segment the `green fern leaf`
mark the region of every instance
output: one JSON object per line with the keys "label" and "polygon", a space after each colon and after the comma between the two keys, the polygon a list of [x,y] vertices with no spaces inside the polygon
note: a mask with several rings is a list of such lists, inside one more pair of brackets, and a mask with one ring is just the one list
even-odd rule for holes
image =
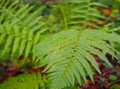
{"label": "green fern leaf", "polygon": [[[97,29],[101,27],[97,25],[99,24],[103,24],[103,19],[105,19],[105,16],[100,13],[95,7],[107,7],[103,5],[102,4],[93,2],[90,0],[66,0],[67,1],[63,1],[63,3],[59,5],[56,5],[55,9],[59,8],[58,9],[58,12],[56,9],[56,14],[58,15],[55,15],[63,18],[63,20],[64,26],[67,31],[69,28],[76,29],[82,29],[82,30],[88,27],[88,26],[92,26],[92,27]],[[61,15],[63,16],[60,16]],[[61,20],[62,22],[62,19]]]}
{"label": "green fern leaf", "polygon": [[[98,31],[86,30],[81,32],[74,30],[70,30],[66,31],[63,31],[56,34],[46,39],[35,46],[34,52],[39,59],[40,60],[40,64],[39,66],[43,65],[47,65],[46,69],[43,71],[46,71],[48,74],[48,79],[52,81],[51,86],[50,84],[50,89],[61,89],[67,86],[74,86],[76,81],[81,85],[83,85],[85,83],[87,75],[88,76],[89,76],[93,83],[93,76],[94,72],[93,69],[94,69],[100,73],[100,71],[97,63],[95,59],[92,54],[97,55],[106,63],[110,66],[111,66],[110,62],[108,60],[105,55],[107,53],[111,54],[114,57],[116,57],[115,52],[117,52],[111,44],[112,44],[115,42],[120,43],[120,36],[114,33],[112,33],[112,34],[100,31],[96,30]],[[109,41],[110,42],[109,44],[105,41]],[[101,49],[102,51],[98,50]]]}
{"label": "green fern leaf", "polygon": [[45,87],[45,80],[43,79],[43,75],[42,77],[39,73],[35,74],[34,73],[32,74],[24,74],[14,77],[12,77],[0,84],[0,89],[45,89],[46,85]]}
{"label": "green fern leaf", "polygon": [[[11,4],[11,0],[1,0],[0,3],[0,44],[2,52],[0,53],[0,57],[6,59],[3,57],[7,54],[9,54],[8,57],[17,57],[24,55],[26,59],[32,52],[33,48],[33,47],[36,43],[40,41],[41,34],[45,32],[47,29],[47,27],[44,22],[41,21],[41,14],[42,10],[46,7],[42,6],[38,9],[35,11],[33,11],[34,6],[30,6],[29,4],[23,5],[22,4],[22,8],[19,3],[16,3],[12,2]],[[32,10],[32,14],[31,12]]]}

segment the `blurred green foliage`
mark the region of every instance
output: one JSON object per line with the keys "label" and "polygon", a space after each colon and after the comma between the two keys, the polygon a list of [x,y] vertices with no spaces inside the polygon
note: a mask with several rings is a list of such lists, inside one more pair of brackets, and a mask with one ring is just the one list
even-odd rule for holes
{"label": "blurred green foliage", "polygon": [[116,9],[120,9],[120,0],[93,0],[93,1],[104,4],[110,6],[111,6]]}

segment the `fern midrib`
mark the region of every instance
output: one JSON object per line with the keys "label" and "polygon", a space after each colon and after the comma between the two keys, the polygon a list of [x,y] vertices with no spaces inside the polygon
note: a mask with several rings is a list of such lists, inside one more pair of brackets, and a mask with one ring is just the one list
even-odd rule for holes
{"label": "fern midrib", "polygon": [[90,4],[91,1],[89,0],[88,3],[87,7],[88,5],[88,7],[86,11],[86,17],[84,21],[83,20],[84,25],[82,30],[85,30],[88,24],[85,24],[85,21],[86,23],[89,19],[88,20],[89,13],[89,9],[91,5]]}
{"label": "fern midrib", "polygon": [[63,72],[62,72],[60,77],[59,78],[59,79],[56,84],[55,89],[59,88],[61,81],[62,78],[68,69],[69,65],[70,66],[69,62],[70,64],[70,61],[72,61],[72,57],[74,56],[72,56],[68,59],[71,59],[67,62],[69,63],[65,63],[67,64],[66,67],[65,67]]}
{"label": "fern midrib", "polygon": [[67,20],[64,9],[60,6],[61,11],[62,13],[65,26],[65,29],[68,30],[68,25]]}
{"label": "fern midrib", "polygon": [[[56,89],[60,86],[60,84],[61,80],[64,75],[69,68],[67,67],[70,67],[71,62],[73,61],[73,57],[76,57],[73,55],[74,53],[75,51],[76,53],[77,43],[72,49],[71,53],[72,55],[70,57],[66,57],[70,60],[66,63],[65,69],[64,67],[64,71],[62,71],[61,76],[60,75],[58,82],[57,80],[57,84],[55,88]],[[63,59],[62,61],[64,61]]]}

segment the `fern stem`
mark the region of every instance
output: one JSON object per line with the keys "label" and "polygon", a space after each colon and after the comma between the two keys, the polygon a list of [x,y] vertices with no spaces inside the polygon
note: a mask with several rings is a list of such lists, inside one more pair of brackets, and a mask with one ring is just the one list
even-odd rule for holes
{"label": "fern stem", "polygon": [[68,30],[68,26],[66,17],[64,9],[60,6],[61,11],[62,13],[65,26],[65,29]]}
{"label": "fern stem", "polygon": [[79,30],[77,36],[77,41],[79,41],[81,34],[83,30]]}

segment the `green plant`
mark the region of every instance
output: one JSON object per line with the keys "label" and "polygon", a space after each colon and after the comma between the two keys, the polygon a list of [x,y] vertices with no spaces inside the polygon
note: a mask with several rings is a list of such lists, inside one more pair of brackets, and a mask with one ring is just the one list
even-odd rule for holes
{"label": "green plant", "polygon": [[[112,66],[111,65],[105,55],[108,53],[117,58],[115,53],[120,53],[114,48],[113,44],[117,42],[118,44],[120,41],[120,36],[114,33],[108,33],[104,31],[101,31],[106,28],[104,28],[100,31],[96,30],[97,31],[86,30],[87,28],[88,25],[95,27],[97,29],[99,28],[96,23],[100,24],[102,23],[101,19],[104,19],[104,16],[100,16],[96,9],[93,9],[94,5],[97,6],[102,6],[102,5],[95,3],[90,2],[90,0],[80,1],[74,1],[68,0],[69,5],[71,5],[72,11],[71,9],[71,14],[64,13],[64,7],[66,10],[66,7],[58,6],[60,8],[62,8],[63,12],[61,11],[64,14],[61,17],[63,16],[64,22],[64,29],[65,29],[69,31],[63,31],[56,34],[48,38],[41,42],[35,47],[35,51],[33,52],[37,55],[38,59],[39,60],[35,62],[38,63],[38,66],[42,66],[47,65],[46,69],[44,70],[48,75],[48,79],[50,79],[51,81],[50,89],[61,89],[67,86],[73,86],[77,83],[76,82],[82,85],[86,82],[86,78],[88,75],[93,82],[94,69],[100,73],[97,62],[95,61],[94,56],[95,55],[99,56],[100,58],[110,66]],[[97,18],[92,18],[94,16]],[[85,31],[83,31],[81,30],[85,30]],[[109,43],[106,42],[109,41]],[[73,29],[71,30],[68,29]],[[80,31],[76,31],[79,30],[80,30]]]}
{"label": "green plant", "polygon": [[[67,86],[74,86],[74,85],[76,82],[83,86],[84,82],[85,84],[86,78],[88,75],[92,81],[93,82],[94,82],[93,78],[94,72],[94,70],[98,71],[100,74],[100,71],[97,63],[93,55],[97,55],[98,56],[106,63],[110,66],[112,66],[111,65],[105,55],[108,53],[112,55],[114,57],[116,57],[115,52],[119,53],[115,50],[113,46],[110,46],[115,42],[116,42],[120,43],[120,36],[114,33],[108,33],[96,30],[97,31],[86,30],[81,32],[74,30],[70,30],[68,31],[63,31],[54,35],[48,39],[45,40],[38,44],[35,48],[35,54],[41,59],[38,61],[40,66],[48,65],[47,66],[45,70],[48,74],[49,79],[52,81],[51,88],[52,89],[61,89]],[[105,41],[109,41],[110,42],[109,44]]]}
{"label": "green plant", "polygon": [[97,2],[100,3],[105,4],[106,5],[110,5],[108,6],[112,5],[113,1],[114,0],[92,0]]}
{"label": "green plant", "polygon": [[29,89],[27,88],[32,89],[45,89],[46,85],[45,87],[46,79],[44,75],[44,77],[40,75],[42,74],[39,73],[35,74],[35,73],[31,74],[23,74],[16,77],[9,78],[6,82],[0,85],[0,89]]}
{"label": "green plant", "polygon": [[113,7],[115,9],[120,9],[119,3],[120,5],[120,0],[93,0],[93,1],[104,4],[104,5],[108,5]]}
{"label": "green plant", "polygon": [[[72,1],[74,0],[67,0],[65,1],[64,1],[59,4],[51,6],[53,8],[52,11],[50,18],[50,19],[53,18],[53,19],[55,18],[57,19],[53,22],[55,23],[50,26],[55,28],[53,29],[60,29],[60,32],[62,28],[64,30],[73,29],[82,30],[87,28],[89,26],[94,27],[92,28],[98,29],[101,27],[97,25],[104,23],[103,22],[103,19],[105,19],[105,16],[100,13],[96,8],[92,8],[95,7],[107,7],[103,5],[98,3],[93,2],[90,0],[81,0],[83,1],[78,0]],[[56,28],[53,26],[57,24]]]}
{"label": "green plant", "polygon": [[114,0],[112,4],[113,8],[118,9],[120,9],[119,3],[120,5],[120,0]]}
{"label": "green plant", "polygon": [[[120,36],[113,31],[108,31],[109,27],[104,27],[102,28],[98,26],[98,24],[102,24],[105,17],[100,14],[96,7],[101,6],[99,7],[103,7],[104,6],[98,3],[92,2],[92,0],[68,0],[64,1],[59,4],[51,4],[49,8],[58,12],[52,13],[54,12],[50,12],[50,16],[51,15],[57,19],[57,21],[53,22],[50,24],[46,22],[47,25],[51,25],[51,26],[55,24],[61,28],[57,28],[55,29],[60,29],[60,32],[53,34],[50,36],[45,36],[44,40],[43,37],[41,43],[40,40],[40,34],[46,31],[46,24],[44,29],[41,28],[46,23],[40,22],[38,18],[32,16],[33,12],[26,14],[22,21],[23,24],[24,25],[20,25],[20,23],[15,24],[12,24],[13,27],[19,28],[19,24],[22,31],[19,31],[19,34],[21,34],[21,36],[25,36],[29,38],[27,34],[25,34],[26,32],[30,35],[30,39],[31,37],[31,33],[35,32],[34,31],[34,27],[40,26],[41,27],[36,29],[35,30],[36,34],[34,35],[35,37],[37,33],[39,41],[35,39],[36,43],[35,44],[37,45],[33,45],[31,46],[35,49],[31,50],[30,49],[32,48],[26,48],[27,54],[33,51],[33,55],[38,58],[34,61],[34,66],[41,67],[45,66],[45,70],[44,68],[43,73],[44,71],[49,82],[47,82],[47,88],[43,87],[46,89],[69,89],[70,87],[73,89],[79,89],[76,87],[78,84],[82,86],[86,83],[87,77],[88,79],[89,77],[94,84],[94,81],[93,76],[96,71],[100,73],[101,73],[98,64],[95,59],[94,56],[96,55],[100,57],[105,63],[111,67],[112,66],[106,56],[109,53],[113,57],[117,58],[116,54],[120,54],[119,53],[114,47],[115,43],[120,43]],[[10,24],[8,19],[8,21],[4,18],[6,22],[1,24],[1,34],[0,36],[4,35],[3,27],[9,26]],[[24,6],[21,6],[23,7],[17,11],[15,9],[14,12],[18,12],[20,11],[19,10],[24,9],[25,13],[28,9],[27,10],[23,8]],[[27,16],[28,16],[28,20],[30,19],[29,23],[23,23],[23,22],[27,20]],[[88,25],[93,27],[91,28],[96,30],[92,30],[88,29]],[[4,49],[2,54],[7,51],[9,51],[8,48]],[[38,19],[37,20],[34,25],[31,21],[35,21],[34,18]],[[15,19],[11,20],[9,20],[13,23],[17,20]],[[10,54],[13,56],[13,54],[16,55],[15,51]],[[6,82],[4,82],[2,86],[6,84],[10,85]],[[11,30],[7,32],[13,32],[15,31],[11,29]],[[27,87],[27,82],[23,87]],[[17,51],[17,46],[13,46],[14,47]],[[25,43],[31,45],[29,44],[29,40]],[[25,51],[25,57],[29,57],[27,56],[29,55],[26,56],[26,52]],[[10,8],[12,4],[9,7],[9,3],[7,6]],[[6,1],[5,3],[4,1],[2,2],[6,5]],[[2,39],[2,41],[4,45],[5,43]],[[23,51],[19,52],[24,54]],[[10,34],[10,38],[13,34]],[[4,37],[4,40],[8,39]],[[21,39],[19,42],[23,42]],[[16,81],[14,84],[19,82]],[[36,26],[37,22],[39,24]],[[28,30],[31,28],[33,30]],[[30,42],[35,42],[31,39],[32,41]],[[26,47],[25,45],[22,49]],[[1,5],[5,7],[3,4]],[[11,7],[10,10],[11,11],[12,11]],[[30,18],[28,15],[30,14]],[[9,80],[7,81],[11,81],[13,80]],[[21,89],[21,87],[17,87],[19,88]],[[64,11],[69,10],[66,12]],[[35,26],[32,28],[30,27]],[[40,12],[35,12],[38,13]],[[20,16],[22,19],[21,15]],[[25,33],[23,32],[26,31]],[[17,34],[16,32],[15,35]],[[42,82],[41,78],[40,79]],[[31,81],[33,80],[28,80]]]}
{"label": "green plant", "polygon": [[41,34],[47,30],[46,26],[45,25],[41,20],[42,16],[41,15],[42,11],[44,8],[44,6],[42,6],[38,9],[35,11],[33,11],[34,6],[26,5],[20,4],[22,3],[11,2],[11,0],[0,0],[0,59],[4,59],[8,58],[13,57],[19,58],[20,56],[24,55],[25,59],[26,58],[31,54],[33,47],[33,45],[39,42],[41,37]]}

